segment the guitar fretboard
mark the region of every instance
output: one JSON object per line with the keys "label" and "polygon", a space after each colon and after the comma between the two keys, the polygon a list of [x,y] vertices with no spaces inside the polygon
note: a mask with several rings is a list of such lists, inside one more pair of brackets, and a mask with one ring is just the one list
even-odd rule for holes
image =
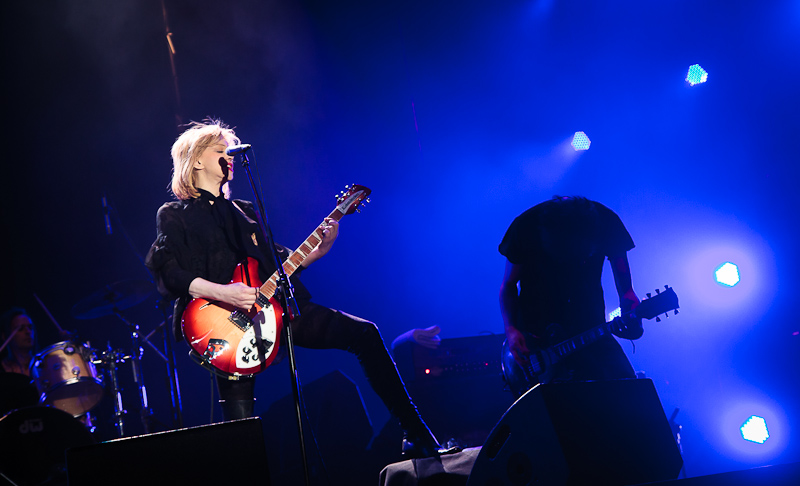
{"label": "guitar fretboard", "polygon": [[616,331],[623,326],[620,318],[618,317],[613,320],[603,325],[594,328],[556,345],[552,348],[559,357],[564,357],[596,341],[602,337],[612,332],[617,325]]}
{"label": "guitar fretboard", "polygon": [[[293,251],[282,265],[287,277],[291,276],[299,268],[309,255],[322,242],[322,229],[319,225],[297,249]],[[272,298],[275,294],[277,287],[278,272],[276,270],[272,275],[262,286],[260,290],[268,299]],[[345,215],[337,206],[325,219],[329,218],[338,221]]]}

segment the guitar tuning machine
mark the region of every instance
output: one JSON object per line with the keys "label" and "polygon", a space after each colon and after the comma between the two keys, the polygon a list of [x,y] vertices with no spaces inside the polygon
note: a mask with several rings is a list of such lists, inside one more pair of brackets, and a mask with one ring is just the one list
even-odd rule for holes
{"label": "guitar tuning machine", "polygon": [[651,298],[651,293],[647,292],[649,293],[646,293],[646,295],[648,299]]}

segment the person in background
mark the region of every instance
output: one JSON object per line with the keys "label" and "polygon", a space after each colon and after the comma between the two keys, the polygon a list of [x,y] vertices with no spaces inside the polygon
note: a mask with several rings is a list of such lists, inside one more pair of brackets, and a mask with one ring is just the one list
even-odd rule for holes
{"label": "person in background", "polygon": [[[605,304],[601,280],[605,259],[609,260],[623,316],[641,302],[633,289],[627,254],[634,246],[633,240],[619,217],[604,205],[586,198],[554,196],[524,212],[513,221],[499,246],[499,252],[507,258],[500,290],[500,307],[510,351],[517,363],[524,367],[532,349],[548,347],[588,330],[605,322]],[[550,382],[623,379],[636,377],[634,370],[619,344],[610,334],[560,361]],[[628,328],[618,335],[626,339],[637,339],[643,335],[640,319],[628,323]]]}
{"label": "person in background", "polygon": [[35,330],[31,319],[23,308],[15,307],[5,312],[0,319],[0,346],[6,345],[0,352],[0,362],[2,366],[0,372],[15,373],[30,377],[30,367],[33,357]]}

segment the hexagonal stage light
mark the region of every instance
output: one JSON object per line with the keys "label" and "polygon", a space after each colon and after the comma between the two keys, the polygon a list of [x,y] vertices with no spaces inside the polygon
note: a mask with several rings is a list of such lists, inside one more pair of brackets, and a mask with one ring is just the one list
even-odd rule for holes
{"label": "hexagonal stage light", "polygon": [[763,417],[752,415],[741,427],[740,429],[742,436],[745,440],[762,444],[769,438],[769,434],[766,422]]}
{"label": "hexagonal stage light", "polygon": [[574,134],[571,144],[576,151],[584,151],[589,149],[591,142],[587,135],[583,131],[579,131]]}
{"label": "hexagonal stage light", "polygon": [[732,287],[739,283],[740,280],[740,276],[737,265],[731,262],[725,262],[714,271],[716,281],[722,285]]}
{"label": "hexagonal stage light", "polygon": [[708,73],[698,64],[690,66],[686,77],[686,81],[692,86],[694,86],[697,84],[703,83],[707,81]]}

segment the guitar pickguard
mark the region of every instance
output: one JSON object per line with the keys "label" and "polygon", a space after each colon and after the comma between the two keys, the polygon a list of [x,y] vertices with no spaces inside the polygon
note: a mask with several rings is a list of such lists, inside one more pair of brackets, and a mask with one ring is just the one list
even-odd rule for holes
{"label": "guitar pickguard", "polygon": [[260,330],[262,344],[261,349],[264,361],[268,361],[277,348],[274,345],[277,338],[276,334],[277,328],[274,310],[270,304],[259,311],[252,320],[252,324],[244,333],[237,346],[235,358],[237,368],[244,369],[249,369],[259,367],[262,361],[257,345],[256,332],[256,325]]}

